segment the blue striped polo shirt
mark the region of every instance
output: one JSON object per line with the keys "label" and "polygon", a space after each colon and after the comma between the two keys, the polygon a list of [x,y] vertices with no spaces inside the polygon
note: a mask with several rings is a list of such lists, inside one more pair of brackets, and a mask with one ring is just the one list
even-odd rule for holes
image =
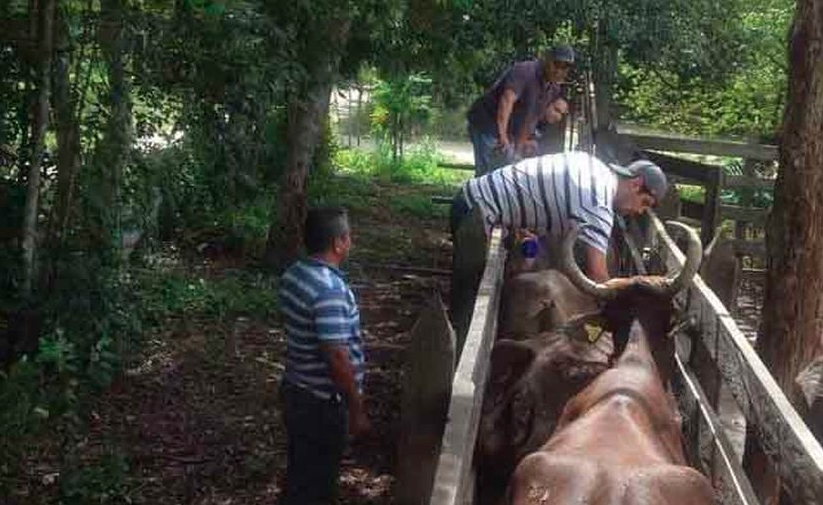
{"label": "blue striped polo shirt", "polygon": [[283,314],[287,339],[285,378],[291,384],[308,389],[321,398],[327,399],[341,391],[333,384],[327,359],[320,347],[321,344],[342,345],[347,346],[351,362],[354,367],[357,386],[361,390],[365,359],[360,330],[359,311],[353,294],[339,269],[321,261],[310,258],[298,261],[289,267],[281,277],[279,296],[280,309]]}

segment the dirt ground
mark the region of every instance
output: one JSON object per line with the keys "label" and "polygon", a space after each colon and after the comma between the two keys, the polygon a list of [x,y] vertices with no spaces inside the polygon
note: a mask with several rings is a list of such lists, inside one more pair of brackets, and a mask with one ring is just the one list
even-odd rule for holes
{"label": "dirt ground", "polygon": [[[88,476],[94,483],[78,487],[90,492],[87,496],[76,496],[71,503],[196,504],[275,504],[282,488],[286,459],[285,434],[277,391],[283,369],[285,342],[281,322],[240,317],[218,320],[213,318],[171,317],[143,342],[143,350],[133,358],[120,379],[90,406],[87,432],[69,448],[60,445],[70,438],[56,432],[32,442],[27,459],[14,465],[21,469],[17,493],[0,502],[18,504],[56,503],[68,473],[65,454],[73,453],[72,467],[96,469]],[[427,200],[443,188],[394,186],[368,196],[376,201],[352,212],[354,251],[345,269],[359,303],[367,356],[366,399],[374,430],[351,447],[341,466],[341,504],[391,504],[395,448],[399,430],[401,381],[408,332],[434,292],[447,296],[450,248],[445,211],[426,217],[411,217],[408,212],[390,210],[380,203],[409,194]],[[252,259],[226,258],[185,265],[194,276],[220,277],[229,269],[254,268]]]}
{"label": "dirt ground", "polygon": [[[285,342],[281,324],[277,320],[265,321],[239,317],[220,323],[204,318],[169,318],[158,332],[149,337],[140,353],[115,385],[95,402],[90,413],[90,432],[71,449],[79,456],[78,465],[99,465],[113,454],[122,459],[120,497],[111,500],[78,498],[76,503],[193,504],[275,504],[281,491],[286,463],[285,434],[276,390],[282,373]],[[377,205],[353,214],[355,251],[346,269],[360,306],[367,356],[366,395],[373,426],[373,433],[353,445],[341,468],[341,504],[391,504],[395,453],[400,417],[400,386],[409,330],[434,292],[447,296],[450,249],[445,216],[419,218],[399,216]],[[32,448],[24,489],[8,503],[55,503],[61,474],[57,437],[46,437]],[[744,286],[738,320],[748,334],[756,327],[762,294],[756,284]],[[244,260],[232,259],[188,266],[203,275],[221,276],[224,268],[245,268]],[[729,429],[743,433],[733,416],[725,420]],[[109,477],[104,470],[98,478],[104,480]]]}

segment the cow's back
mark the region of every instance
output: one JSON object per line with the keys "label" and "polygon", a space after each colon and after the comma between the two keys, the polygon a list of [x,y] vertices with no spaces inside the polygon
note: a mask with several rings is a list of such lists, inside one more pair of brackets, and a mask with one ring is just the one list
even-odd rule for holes
{"label": "cow's back", "polygon": [[616,505],[648,505],[655,504],[678,505],[707,505],[713,503],[714,492],[707,479],[701,474],[690,467],[668,464],[662,464],[640,467],[614,467],[604,464],[595,457],[583,458],[541,451],[526,457],[513,477],[509,491],[508,502],[513,505],[559,504]]}

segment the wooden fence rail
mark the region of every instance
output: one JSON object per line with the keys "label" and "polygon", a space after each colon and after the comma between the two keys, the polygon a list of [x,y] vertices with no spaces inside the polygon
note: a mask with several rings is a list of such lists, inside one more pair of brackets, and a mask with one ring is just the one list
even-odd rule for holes
{"label": "wooden fence rail", "polygon": [[[698,275],[680,301],[694,322],[701,344],[708,352],[717,374],[729,389],[747,421],[754,429],[760,443],[780,477],[784,487],[796,503],[815,504],[823,503],[823,450],[781,390],[724,306]],[[656,247],[669,270],[679,270],[684,262],[684,257],[665,231],[662,223],[653,216],[651,244]],[[698,432],[706,428],[698,426],[689,429]],[[733,483],[738,469],[733,471]]]}
{"label": "wooden fence rail", "polygon": [[463,505],[472,503],[474,498],[473,458],[491,351],[496,334],[506,252],[501,243],[501,231],[497,227],[493,231],[488,247],[487,261],[475,304],[474,311],[466,339],[452,384],[452,393],[430,504],[435,505]]}

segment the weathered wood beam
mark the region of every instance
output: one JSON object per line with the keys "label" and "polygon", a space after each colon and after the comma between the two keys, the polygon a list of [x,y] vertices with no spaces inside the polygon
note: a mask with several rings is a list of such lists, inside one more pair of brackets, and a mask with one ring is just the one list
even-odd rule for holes
{"label": "weathered wood beam", "polygon": [[662,167],[667,174],[671,174],[677,177],[688,179],[702,183],[713,182],[717,177],[714,173],[721,171],[721,167],[714,165],[710,165],[669,155],[648,151],[642,153],[655,163]]}
{"label": "weathered wood beam", "polygon": [[[699,462],[705,474],[710,477],[719,496],[718,502],[724,505],[760,505],[741,465],[737,458],[716,414],[709,408],[710,402],[696,377],[683,363],[682,356],[676,355],[677,368],[674,382],[677,400],[680,412],[685,414],[683,424],[685,439],[696,441],[696,454],[690,454],[691,460]],[[709,462],[705,463],[703,447],[712,451]],[[689,338],[679,334],[676,338]]]}
{"label": "weathered wood beam", "polygon": [[[700,277],[696,276],[689,290],[683,295],[688,312],[697,322],[704,344],[718,365],[721,375],[747,420],[755,429],[761,445],[795,503],[814,504],[823,503],[823,450],[776,382],[726,309]],[[679,270],[685,261],[683,255],[665,231],[662,223],[653,216],[653,225],[661,247],[661,254],[669,270]]]}
{"label": "weathered wood beam", "polygon": [[755,223],[761,225],[765,225],[770,209],[750,207],[745,207],[726,205],[722,205],[720,208],[720,214],[722,219]]}
{"label": "weathered wood beam", "polygon": [[739,157],[764,161],[771,161],[776,160],[778,151],[776,146],[770,145],[754,144],[724,140],[708,140],[696,138],[647,135],[628,133],[618,127],[618,133],[630,140],[641,149],[720,156]]}
{"label": "weathered wood beam", "polygon": [[462,505],[473,500],[473,458],[492,345],[495,339],[506,252],[501,245],[502,232],[498,228],[493,230],[488,249],[487,262],[474,307],[474,312],[452,385],[452,394],[431,498],[429,504],[434,505]]}
{"label": "weathered wood beam", "polygon": [[457,170],[461,170],[474,171],[475,168],[473,164],[454,162],[441,162],[437,164],[441,168]]}
{"label": "weathered wood beam", "polygon": [[723,187],[728,189],[743,188],[751,188],[769,190],[773,190],[775,179],[766,179],[758,177],[744,176],[724,175],[723,182]]}

